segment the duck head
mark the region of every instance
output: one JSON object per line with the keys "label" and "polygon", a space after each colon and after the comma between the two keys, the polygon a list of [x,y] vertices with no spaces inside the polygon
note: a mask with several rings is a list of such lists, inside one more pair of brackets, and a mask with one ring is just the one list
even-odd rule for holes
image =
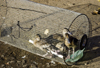
{"label": "duck head", "polygon": [[35,39],[36,41],[40,41],[41,40],[41,36],[38,34],[36,34],[36,38]]}

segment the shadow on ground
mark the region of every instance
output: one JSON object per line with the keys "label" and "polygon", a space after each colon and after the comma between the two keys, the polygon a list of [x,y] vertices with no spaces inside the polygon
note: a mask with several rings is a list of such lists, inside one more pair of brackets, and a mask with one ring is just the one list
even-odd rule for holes
{"label": "shadow on ground", "polygon": [[[100,36],[95,36],[88,39],[88,41],[87,48],[85,52],[85,55],[83,59],[84,61],[87,60],[91,60],[100,56],[100,52],[99,54],[100,50]],[[100,59],[98,60],[99,62],[100,60]]]}
{"label": "shadow on ground", "polygon": [[91,4],[89,3],[90,4],[85,4],[72,7],[66,8],[64,9],[67,9],[77,12],[84,14],[86,14],[88,17],[90,21],[90,23],[88,24],[90,24],[89,28],[90,28],[89,34],[87,47],[85,53],[84,51],[84,56],[80,61],[79,59],[79,63],[81,62],[83,63],[78,65],[84,65],[85,62],[88,62],[88,64],[93,63],[99,61],[100,61],[100,52],[99,54],[100,50],[100,15],[99,14],[97,15],[92,15],[92,13],[93,11],[98,9],[99,7],[100,9],[100,6]]}

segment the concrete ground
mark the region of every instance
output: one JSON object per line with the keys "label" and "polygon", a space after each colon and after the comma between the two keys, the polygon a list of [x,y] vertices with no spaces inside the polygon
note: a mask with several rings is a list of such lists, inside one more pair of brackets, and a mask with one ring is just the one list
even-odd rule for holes
{"label": "concrete ground", "polygon": [[[89,18],[91,23],[90,26],[90,32],[89,30],[90,35],[88,43],[89,47],[88,45],[88,50],[86,52],[85,56],[82,61],[81,61],[77,64],[80,64],[72,67],[87,68],[99,68],[100,58],[100,53],[99,55],[100,48],[99,50],[100,46],[99,43],[100,38],[99,33],[100,35],[100,15],[92,15],[91,12],[94,11],[94,10],[99,8],[100,4],[100,2],[99,2],[95,0],[81,0],[83,1],[77,0],[58,0],[60,1],[56,0],[55,1],[51,0],[42,0],[44,1],[36,0],[30,0],[32,1],[44,4],[53,6],[62,8],[71,10],[77,12],[86,14]],[[42,8],[41,10],[39,6],[37,9],[36,5],[34,5],[31,3],[30,3],[32,6],[28,5],[24,0],[19,1],[21,0],[11,1],[13,0],[0,0],[0,26],[4,23],[9,24],[6,26],[11,26],[18,23],[16,22],[19,20],[23,22],[24,20],[28,21],[29,19],[32,20],[34,19],[32,18],[38,18],[40,16],[48,14],[53,12],[57,10],[59,9],[54,10],[56,9],[49,9],[45,11],[46,10]],[[34,11],[36,13],[34,13],[30,11]],[[33,6],[36,6],[34,8],[33,10]],[[63,67],[62,65],[61,67]],[[25,11],[22,11],[23,10]],[[33,16],[34,15],[36,16]]]}
{"label": "concrete ground", "polygon": [[97,1],[99,0],[80,0],[82,1],[78,0],[31,0],[29,1],[34,1],[35,2],[44,4],[57,7],[64,8],[70,7],[78,5],[86,4],[89,3],[100,6],[100,2]]}

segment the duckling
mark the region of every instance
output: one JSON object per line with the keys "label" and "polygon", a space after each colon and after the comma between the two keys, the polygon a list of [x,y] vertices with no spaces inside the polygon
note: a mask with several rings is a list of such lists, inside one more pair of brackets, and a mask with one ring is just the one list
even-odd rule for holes
{"label": "duckling", "polygon": [[[54,44],[56,48],[58,48],[61,52],[63,51],[63,45],[64,45],[64,41],[65,39],[64,39],[63,35],[60,34],[55,34],[53,35],[53,39],[57,40],[57,41],[54,41],[55,44]],[[55,42],[56,42],[56,43]]]}
{"label": "duckling", "polygon": [[51,50],[49,50],[52,54],[53,55],[59,56],[58,57],[63,59],[63,54],[62,56],[61,51],[57,46],[56,48],[53,44],[51,47]]}
{"label": "duckling", "polygon": [[69,48],[68,53],[69,57],[70,55],[70,48],[74,49],[73,50],[73,55],[75,51],[75,49],[77,46],[78,39],[74,38],[74,37],[67,33],[65,35],[65,45]]}
{"label": "duckling", "polygon": [[40,38],[42,37],[38,34],[37,33],[36,38],[33,42],[34,46],[38,47],[40,49],[45,52],[47,53],[43,55],[43,57],[47,56],[50,52],[50,54],[49,58],[52,58],[53,55],[55,55],[59,57],[63,57],[57,53],[61,51],[53,45],[52,45],[49,43],[48,42],[46,38]]}
{"label": "duckling", "polygon": [[[52,39],[50,41],[54,47],[52,51],[54,51],[54,48],[56,51],[55,52],[59,53],[58,54],[63,52],[63,50],[66,50],[66,46],[64,46],[65,38],[65,33],[67,33],[71,34],[67,28],[64,28],[62,34],[54,34],[50,36],[49,35],[49,39]],[[55,49],[55,47],[59,49],[57,50]]]}
{"label": "duckling", "polygon": [[64,46],[64,43],[62,42],[60,42],[56,44],[56,47],[62,52],[64,48],[63,44]]}
{"label": "duckling", "polygon": [[54,49],[57,50],[54,48],[58,48],[58,50],[62,51],[62,46],[64,43],[64,39],[63,35],[59,34],[55,33],[57,34],[50,35],[47,39],[48,39],[48,42],[52,44]]}
{"label": "duckling", "polygon": [[43,51],[44,51],[44,48],[48,48],[50,45],[46,40],[45,38],[40,38],[42,37],[38,34],[37,33],[36,38],[33,42],[34,46],[38,47],[39,48]]}
{"label": "duckling", "polygon": [[50,36],[46,38],[48,43],[51,44],[50,48],[48,48],[48,52],[49,50],[52,54],[57,56],[61,58],[64,56],[62,55],[63,53],[62,54],[63,50],[64,39],[63,35],[59,34],[54,34],[50,35]]}
{"label": "duckling", "polygon": [[[50,51],[49,52],[50,49],[48,48],[52,45],[48,43],[46,39],[47,38],[40,38],[42,37],[38,34],[34,37],[36,37],[33,41],[34,46],[47,53],[43,55],[43,57],[47,56]],[[51,59],[51,56],[50,57]]]}
{"label": "duckling", "polygon": [[65,39],[64,44],[65,42],[65,46],[67,46],[69,50],[68,51],[68,55],[70,58],[70,50],[72,47],[73,51],[73,55],[75,51],[75,49],[77,46],[78,39],[77,39],[73,37],[71,31],[70,33],[69,29],[65,28],[63,30],[63,36]]}
{"label": "duckling", "polygon": [[69,33],[67,34],[71,35],[73,34],[68,30],[70,29],[64,28],[62,33],[64,38],[67,36],[64,34]]}
{"label": "duckling", "polygon": [[59,34],[54,34],[53,37],[53,39],[55,39],[62,42],[64,41],[64,39],[63,35]]}

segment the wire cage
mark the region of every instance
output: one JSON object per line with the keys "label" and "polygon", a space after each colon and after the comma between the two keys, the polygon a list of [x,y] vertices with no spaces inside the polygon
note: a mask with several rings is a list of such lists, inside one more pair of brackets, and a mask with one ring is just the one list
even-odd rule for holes
{"label": "wire cage", "polygon": [[[14,8],[9,8],[8,6],[7,11],[6,18],[2,25],[0,27],[1,27],[0,31],[1,29],[0,36],[0,41],[2,41],[9,44],[13,46],[27,51],[41,56],[45,53],[38,49],[39,48],[34,47],[34,45],[30,43],[29,44],[29,40],[34,38],[36,34],[40,34],[43,38],[45,38],[53,34],[59,33],[57,34],[62,34],[63,27],[64,28],[68,28],[76,38],[80,40],[84,34],[89,35],[89,21],[88,17],[84,14],[79,13],[72,11],[60,8],[48,6],[32,2],[26,1],[25,0],[24,5],[28,3],[27,2],[29,3],[28,6],[33,6],[35,7],[30,10],[28,10],[26,6],[26,8],[22,7],[18,9]],[[51,59],[54,60],[58,62],[64,63],[63,59],[62,59],[58,57],[54,58]],[[49,32],[46,36],[44,33],[47,28],[49,31]]]}

